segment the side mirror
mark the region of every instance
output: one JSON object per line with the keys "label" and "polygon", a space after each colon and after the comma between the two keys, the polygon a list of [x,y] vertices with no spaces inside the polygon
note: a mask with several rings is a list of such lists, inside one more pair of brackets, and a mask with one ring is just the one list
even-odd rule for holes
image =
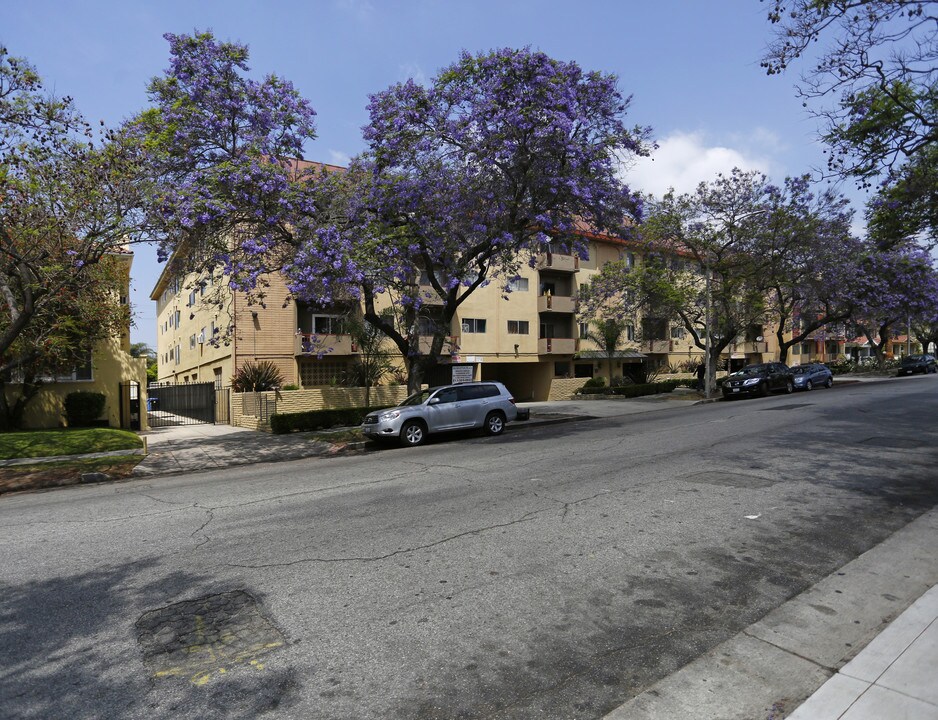
{"label": "side mirror", "polygon": [[428,400],[428,405],[434,405],[440,403],[440,398],[435,396]]}

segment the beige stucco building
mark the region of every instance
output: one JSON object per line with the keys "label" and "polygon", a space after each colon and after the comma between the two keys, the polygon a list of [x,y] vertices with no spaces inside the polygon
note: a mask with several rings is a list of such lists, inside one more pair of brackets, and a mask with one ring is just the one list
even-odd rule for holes
{"label": "beige stucco building", "polygon": [[[108,426],[146,430],[145,396],[147,381],[146,373],[147,359],[130,356],[130,331],[129,322],[120,333],[97,345],[91,353],[87,363],[67,373],[47,380],[38,393],[25,408],[23,424],[27,428],[50,428],[63,426],[65,422],[64,400],[69,393],[80,391],[100,392],[105,395],[105,409],[101,419],[107,421]],[[114,254],[122,269],[121,302],[128,303],[130,274],[134,253],[127,251]],[[19,390],[15,386],[7,389],[11,398]]]}
{"label": "beige stucco building", "polygon": [[[643,261],[638,245],[610,236],[590,235],[588,259],[546,249],[537,258],[534,268],[525,266],[507,296],[496,282],[477,289],[460,307],[450,330],[450,343],[444,346],[443,363],[429,381],[434,384],[461,378],[502,381],[519,400],[536,400],[568,396],[589,377],[610,374],[607,359],[585,336],[585,325],[577,321],[578,290],[607,262],[621,259],[635,264]],[[228,386],[235,371],[247,361],[270,360],[279,367],[287,383],[305,388],[335,385],[358,351],[349,335],[343,333],[342,320],[350,312],[361,312],[360,308],[313,309],[293,302],[281,276],[269,276],[264,307],[248,304],[243,293],[230,291],[221,276],[173,276],[170,261],[150,295],[157,304],[159,381],[180,383],[213,381],[217,387]],[[696,363],[701,353],[687,333],[674,322],[636,317],[626,331],[628,338],[613,361],[612,376],[623,375],[623,363],[643,362],[674,367]],[[759,333],[730,347],[727,356],[740,364],[776,357],[772,339]],[[309,347],[313,336],[330,351],[321,357]],[[432,322],[433,300],[424,307],[427,322]],[[226,342],[209,342],[224,337],[230,323],[233,329]],[[220,302],[206,301],[217,293]]]}

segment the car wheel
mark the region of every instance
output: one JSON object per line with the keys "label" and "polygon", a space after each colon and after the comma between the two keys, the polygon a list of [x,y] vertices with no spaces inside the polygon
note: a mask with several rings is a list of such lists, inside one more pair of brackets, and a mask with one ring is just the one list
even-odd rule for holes
{"label": "car wheel", "polygon": [[[790,394],[794,392],[794,385],[793,381],[789,379],[786,383],[785,390],[785,394]],[[810,387],[807,388],[810,389]]]}
{"label": "car wheel", "polygon": [[832,387],[833,383],[833,379],[834,378],[831,377],[827,378],[824,384],[826,388],[830,389]]}
{"label": "car wheel", "polygon": [[811,380],[807,380],[805,383],[804,388],[807,391],[811,391],[813,388],[813,384]]}
{"label": "car wheel", "polygon": [[402,428],[400,434],[400,439],[404,444],[412,447],[420,445],[425,441],[426,435],[426,430],[424,426],[421,422],[412,420],[405,423]]}
{"label": "car wheel", "polygon": [[486,417],[484,423],[484,430],[486,434],[494,436],[503,433],[505,426],[505,416],[500,412],[491,412]]}

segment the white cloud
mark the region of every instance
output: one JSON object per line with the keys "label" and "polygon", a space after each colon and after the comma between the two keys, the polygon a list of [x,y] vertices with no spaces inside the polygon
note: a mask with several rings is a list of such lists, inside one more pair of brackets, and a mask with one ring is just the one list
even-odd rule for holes
{"label": "white cloud", "polygon": [[348,167],[351,159],[349,155],[339,150],[330,149],[328,150],[329,156],[329,164],[337,165],[345,167]]}
{"label": "white cloud", "polygon": [[407,63],[399,65],[399,76],[402,82],[412,78],[416,84],[427,87],[429,83],[427,76],[419,65],[414,63]]}
{"label": "white cloud", "polygon": [[727,173],[735,167],[745,170],[756,170],[770,175],[773,168],[773,162],[764,154],[747,150],[747,146],[755,145],[776,150],[781,147],[776,136],[758,128],[749,138],[738,138],[734,143],[743,149],[718,145],[708,145],[702,132],[675,132],[659,141],[659,148],[649,158],[639,158],[623,174],[631,189],[660,196],[672,187],[679,193],[692,192],[701,181],[713,181],[719,173]]}

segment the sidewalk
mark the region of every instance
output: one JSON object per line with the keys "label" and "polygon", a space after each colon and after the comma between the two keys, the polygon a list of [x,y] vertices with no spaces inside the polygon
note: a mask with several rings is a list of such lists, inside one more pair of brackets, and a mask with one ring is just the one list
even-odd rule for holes
{"label": "sidewalk", "polygon": [[607,715],[605,720],[672,720],[683,717],[698,720],[776,720],[787,717],[796,720],[938,720],[938,554],[933,550],[938,531],[938,509],[934,509],[728,640],[661,681]]}

